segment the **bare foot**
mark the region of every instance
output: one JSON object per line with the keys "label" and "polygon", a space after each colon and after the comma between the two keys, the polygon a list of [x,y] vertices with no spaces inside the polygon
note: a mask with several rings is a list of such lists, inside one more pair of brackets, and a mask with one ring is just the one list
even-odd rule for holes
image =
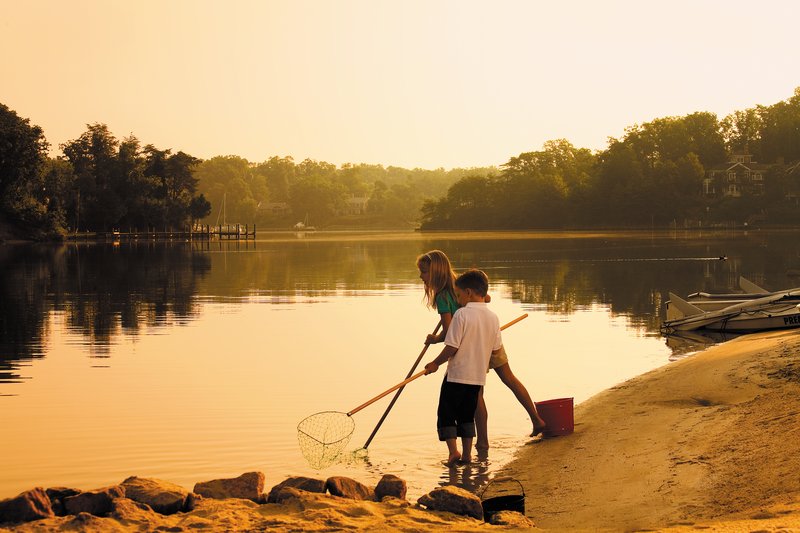
{"label": "bare foot", "polygon": [[530,435],[531,437],[535,437],[543,433],[547,426],[543,419],[538,418],[533,421],[533,429]]}
{"label": "bare foot", "polygon": [[455,452],[450,454],[447,461],[443,463],[447,466],[453,466],[458,462],[461,460],[461,453],[457,452]]}
{"label": "bare foot", "polygon": [[458,464],[463,465],[470,464],[472,461],[471,456],[467,456],[469,455],[461,457],[458,461],[457,460]]}

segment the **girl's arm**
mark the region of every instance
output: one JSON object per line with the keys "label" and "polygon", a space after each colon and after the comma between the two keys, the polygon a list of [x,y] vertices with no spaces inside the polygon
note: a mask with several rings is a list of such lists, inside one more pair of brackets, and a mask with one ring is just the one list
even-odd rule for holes
{"label": "girl's arm", "polygon": [[433,344],[443,342],[446,336],[447,331],[452,320],[452,314],[448,312],[440,314],[441,319],[442,329],[440,333],[436,335],[428,334],[426,340],[426,344]]}

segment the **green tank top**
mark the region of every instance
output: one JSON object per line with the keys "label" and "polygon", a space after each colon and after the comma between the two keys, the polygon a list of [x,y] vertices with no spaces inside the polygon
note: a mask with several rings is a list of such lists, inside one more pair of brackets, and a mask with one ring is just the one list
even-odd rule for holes
{"label": "green tank top", "polygon": [[440,315],[446,313],[450,313],[451,317],[459,307],[459,306],[455,298],[451,292],[447,290],[443,290],[437,294],[435,300],[437,311]]}

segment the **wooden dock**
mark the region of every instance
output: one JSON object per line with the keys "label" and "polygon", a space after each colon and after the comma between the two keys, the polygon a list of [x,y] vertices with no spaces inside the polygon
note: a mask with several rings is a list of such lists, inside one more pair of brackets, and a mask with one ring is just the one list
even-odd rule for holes
{"label": "wooden dock", "polygon": [[219,226],[203,225],[196,225],[190,229],[157,231],[151,230],[144,231],[132,230],[127,231],[85,232],[78,232],[66,235],[66,239],[71,240],[125,241],[136,240],[180,240],[184,241],[217,239],[222,240],[247,240],[256,238],[256,226],[236,224],[228,224]]}

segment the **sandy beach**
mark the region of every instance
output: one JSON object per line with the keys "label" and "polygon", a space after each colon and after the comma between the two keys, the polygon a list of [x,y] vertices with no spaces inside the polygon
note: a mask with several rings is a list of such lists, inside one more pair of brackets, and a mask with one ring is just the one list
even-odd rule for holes
{"label": "sandy beach", "polygon": [[[526,514],[540,531],[800,531],[800,425],[800,333],[788,331],[743,336],[619,384],[575,407],[575,433],[525,445],[503,472],[524,485]],[[188,531],[201,528],[207,531],[248,531],[261,530],[306,531],[371,530],[417,531],[422,530],[483,531],[509,528],[488,525],[474,519],[419,509],[413,501],[368,502],[309,493],[286,503],[261,505],[245,500],[203,500],[195,511],[164,516],[136,507],[114,517],[72,516],[45,519],[18,526],[13,531]]]}

